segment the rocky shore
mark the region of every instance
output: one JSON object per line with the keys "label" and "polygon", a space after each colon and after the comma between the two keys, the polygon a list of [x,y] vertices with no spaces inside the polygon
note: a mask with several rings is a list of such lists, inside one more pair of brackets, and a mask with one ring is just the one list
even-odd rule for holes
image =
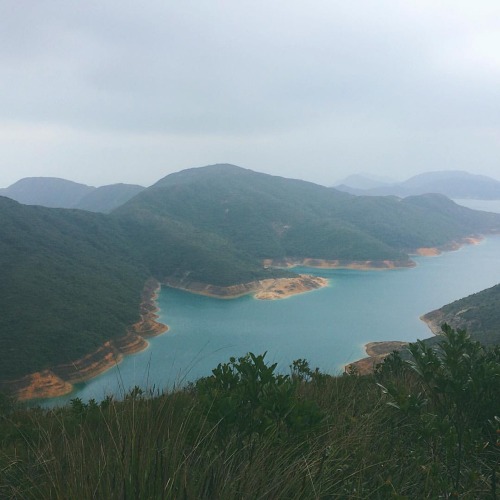
{"label": "rocky shore", "polygon": [[100,374],[113,367],[121,361],[125,355],[139,352],[147,348],[148,344],[146,338],[158,335],[168,330],[167,326],[158,322],[156,301],[160,287],[159,283],[155,279],[151,279],[146,282],[142,293],[140,310],[141,318],[138,322],[131,326],[123,337],[107,341],[95,351],[81,358],[69,363],[59,365],[53,368],[27,375],[17,380],[1,382],[0,389],[5,390],[14,395],[19,401],[40,398],[49,398],[69,394],[73,389],[73,384],[87,380]]}
{"label": "rocky shore", "polygon": [[375,366],[383,361],[385,357],[394,351],[399,351],[408,345],[408,342],[394,341],[382,341],[378,342],[371,342],[365,345],[365,352],[369,356],[348,364],[344,368],[345,372],[348,373],[354,370],[357,374],[364,375],[373,373]]}
{"label": "rocky shore", "polygon": [[328,285],[328,280],[325,278],[302,274],[295,277],[270,279],[260,280],[248,283],[224,287],[195,282],[183,281],[168,279],[164,281],[165,285],[184,290],[194,293],[224,299],[230,299],[240,297],[249,294],[253,294],[255,298],[262,300],[272,300],[285,298],[296,294],[303,293],[324,287]]}
{"label": "rocky shore", "polygon": [[324,269],[341,269],[364,270],[387,270],[392,269],[413,267],[417,264],[410,260],[393,261],[395,260],[361,260],[357,261],[343,260],[332,260],[308,258],[300,259],[290,259],[265,259],[262,264],[266,267],[291,268],[299,266]]}
{"label": "rocky shore", "polygon": [[411,254],[421,256],[435,256],[439,255],[444,252],[457,250],[463,246],[470,244],[475,245],[480,243],[484,238],[479,235],[475,235],[460,239],[439,247],[422,247],[415,250],[416,251]]}

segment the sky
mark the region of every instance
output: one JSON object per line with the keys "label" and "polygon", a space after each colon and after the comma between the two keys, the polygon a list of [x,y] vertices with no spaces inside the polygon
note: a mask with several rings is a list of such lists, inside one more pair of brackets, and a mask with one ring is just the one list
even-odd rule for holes
{"label": "sky", "polygon": [[0,187],[6,187],[22,177],[41,176],[59,177],[96,186],[119,182],[149,185],[173,171],[216,163],[231,163],[254,170],[332,186],[348,175],[360,172],[402,180],[423,171],[460,170],[500,178],[500,2],[496,0],[363,0],[285,0],[145,0],[141,1],[107,0],[76,2],[49,0],[0,0]]}

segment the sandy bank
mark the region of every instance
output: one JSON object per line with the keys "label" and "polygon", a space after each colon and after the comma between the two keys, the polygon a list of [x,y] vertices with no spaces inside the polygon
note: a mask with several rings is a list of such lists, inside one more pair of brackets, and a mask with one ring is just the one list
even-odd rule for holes
{"label": "sandy bank", "polygon": [[438,247],[424,247],[418,248],[410,254],[421,256],[435,256],[439,255],[444,252],[457,250],[463,246],[469,244],[475,245],[480,243],[484,238],[478,235],[466,237],[460,240],[454,241],[442,246]]}
{"label": "sandy bank", "polygon": [[414,267],[415,263],[410,260],[395,261],[391,260],[368,260],[358,261],[332,260],[308,258],[302,259],[265,259],[262,264],[266,267],[291,268],[299,266],[326,269],[342,269],[365,270],[387,270],[392,269]]}
{"label": "sandy bank", "polygon": [[394,351],[399,351],[408,345],[408,342],[394,341],[382,341],[380,342],[371,342],[365,345],[365,350],[368,356],[349,364],[344,367],[345,372],[349,372],[353,370],[360,375],[364,375],[372,373],[376,365],[382,362],[385,357]]}
{"label": "sandy bank", "polygon": [[320,277],[302,274],[295,277],[270,279],[261,280],[248,283],[224,287],[195,282],[188,282],[170,279],[165,280],[164,284],[176,288],[199,294],[217,298],[228,299],[236,298],[249,294],[253,294],[255,298],[262,300],[272,300],[285,298],[297,294],[306,292],[324,287],[328,285],[328,280],[324,278]]}
{"label": "sandy bank", "polygon": [[87,380],[100,374],[117,365],[126,355],[142,351],[148,347],[148,343],[145,338],[158,335],[168,330],[167,326],[158,322],[156,301],[161,285],[153,278],[146,282],[142,295],[140,310],[141,318],[138,322],[131,326],[123,337],[107,341],[95,351],[77,360],[25,376],[19,379],[0,383],[0,388],[7,390],[20,400],[27,400],[37,398],[50,398],[64,395],[70,393],[73,389],[73,384]]}

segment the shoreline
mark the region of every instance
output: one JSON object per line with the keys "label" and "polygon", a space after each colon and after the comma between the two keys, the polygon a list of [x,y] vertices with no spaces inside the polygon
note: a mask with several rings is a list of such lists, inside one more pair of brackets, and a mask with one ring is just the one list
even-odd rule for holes
{"label": "shoreline", "polygon": [[438,256],[445,252],[458,250],[466,245],[476,245],[482,242],[485,238],[485,236],[479,235],[471,235],[473,236],[465,237],[457,241],[453,241],[448,244],[438,247],[423,247],[417,248],[414,252],[410,252],[409,255],[422,256],[429,257]]}
{"label": "shoreline", "polygon": [[381,270],[387,270],[416,267],[416,263],[410,259],[405,261],[385,260],[346,260],[334,259],[334,260],[310,258],[294,259],[284,258],[286,259],[264,259],[263,262],[264,267],[272,267],[288,269],[296,267],[308,267],[318,269],[344,269],[368,271]]}
{"label": "shoreline", "polygon": [[329,280],[325,278],[310,275],[302,274],[295,277],[283,278],[273,278],[255,281],[243,284],[224,287],[206,284],[198,282],[186,282],[170,279],[163,282],[164,285],[174,288],[197,294],[220,299],[233,299],[252,294],[257,300],[272,300],[288,298],[293,295],[304,293],[328,286]]}
{"label": "shoreline", "polygon": [[73,391],[74,385],[99,375],[119,364],[126,355],[137,353],[147,348],[149,344],[146,339],[156,336],[168,331],[168,326],[158,322],[158,307],[156,303],[161,286],[159,282],[153,279],[147,279],[141,297],[140,313],[141,319],[129,327],[123,336],[106,342],[96,350],[74,361],[58,365],[50,369],[43,370],[23,376],[19,379],[1,382],[0,387],[7,390],[19,401],[50,398],[66,395]]}
{"label": "shoreline", "polygon": [[425,323],[430,330],[433,335],[438,336],[442,333],[441,325],[445,322],[443,314],[438,309],[429,312],[419,317],[419,319]]}
{"label": "shoreline", "polygon": [[[92,378],[101,374],[120,363],[124,356],[136,353],[148,348],[149,344],[146,339],[168,331],[168,326],[158,322],[158,308],[156,301],[162,284],[151,277],[146,281],[141,297],[140,313],[141,319],[129,327],[123,336],[106,342],[96,350],[74,361],[26,375],[16,380],[0,381],[0,390],[6,390],[20,401],[57,397],[71,393],[75,384]],[[238,285],[223,287],[196,282],[190,282],[168,279],[163,282],[164,285],[198,294],[221,299],[232,299],[251,294],[258,300],[271,300],[282,299],[328,286],[329,279],[305,274],[300,274],[295,277],[285,278],[271,278]],[[305,258],[303,259],[265,259],[263,263],[265,267],[279,267],[290,268],[301,266],[319,269],[385,270],[416,267],[414,260],[403,261],[379,260],[351,261]],[[361,374],[373,372],[373,367],[394,350],[399,350],[409,343],[396,341],[384,341],[365,344],[366,357],[345,365],[345,372],[354,367]],[[439,247],[421,247],[408,255],[437,256],[443,252],[457,250],[467,244],[478,244],[485,238],[480,235],[472,235]],[[433,335],[439,335],[441,322],[439,318],[429,317],[439,311],[432,311],[419,318],[427,324]]]}
{"label": "shoreline", "polygon": [[347,373],[353,371],[357,374],[362,375],[372,374],[376,365],[380,363],[390,354],[394,351],[399,351],[408,345],[408,342],[398,341],[377,341],[375,342],[370,342],[364,345],[365,351],[368,356],[347,364],[344,367],[344,372]]}

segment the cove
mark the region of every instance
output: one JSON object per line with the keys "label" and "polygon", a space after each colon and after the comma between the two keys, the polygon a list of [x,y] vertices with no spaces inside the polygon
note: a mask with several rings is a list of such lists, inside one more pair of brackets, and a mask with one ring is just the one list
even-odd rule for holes
{"label": "cove", "polygon": [[74,392],[66,396],[37,402],[43,406],[63,405],[73,398],[102,400],[107,394],[121,397],[132,387],[137,386],[155,391],[182,385],[211,373],[211,369],[231,356],[240,356],[249,351],[260,353],[267,351],[266,360],[279,363],[279,368],[285,371],[293,360],[300,358],[308,360],[312,368],[319,367],[321,371],[333,374],[341,373],[343,365],[365,356],[364,344],[371,341],[395,340],[410,341],[431,336],[431,332],[419,318],[423,314],[450,302],[500,283],[500,236],[490,236],[477,245],[467,245],[458,250],[433,257],[415,257],[417,267],[385,271],[330,270],[303,268],[294,270],[326,277],[331,281],[328,287],[282,300],[262,301],[247,296],[231,300],[221,300],[164,287],[159,297],[160,321],[169,325],[169,332],[149,340],[150,347],[143,352],[126,357],[122,363],[103,374],[77,386]]}

